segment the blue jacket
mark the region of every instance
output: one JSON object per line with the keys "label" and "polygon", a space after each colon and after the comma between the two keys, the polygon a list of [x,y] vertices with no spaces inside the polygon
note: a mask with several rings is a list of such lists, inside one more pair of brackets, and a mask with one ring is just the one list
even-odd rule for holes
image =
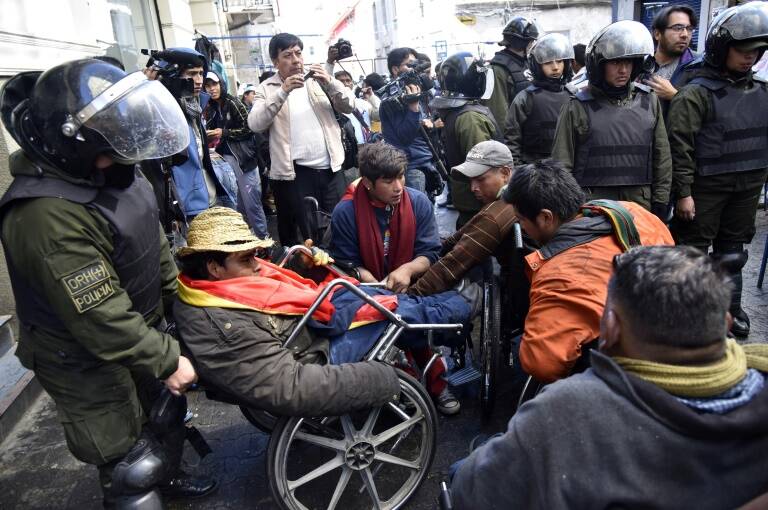
{"label": "blue jacket", "polygon": [[[354,204],[352,200],[346,200],[339,203],[333,211],[331,222],[332,236],[330,250],[331,256],[338,260],[351,263],[358,267],[363,267],[359,246],[356,220],[354,212]],[[432,264],[438,259],[441,246],[437,226],[431,203],[425,194],[411,188],[405,188],[410,197],[415,218],[416,230],[414,253],[414,258],[421,256],[427,257]],[[388,225],[385,209],[375,208],[375,212],[383,238]]]}
{"label": "blue jacket", "polygon": [[431,166],[432,154],[420,131],[420,124],[423,117],[421,112],[413,112],[407,108],[384,107],[379,110],[383,135],[386,142],[405,152],[408,160],[408,169],[424,168]]}

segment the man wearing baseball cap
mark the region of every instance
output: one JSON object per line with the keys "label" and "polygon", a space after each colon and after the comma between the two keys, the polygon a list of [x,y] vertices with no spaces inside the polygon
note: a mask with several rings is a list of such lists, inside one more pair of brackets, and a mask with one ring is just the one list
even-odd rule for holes
{"label": "man wearing baseball cap", "polygon": [[478,143],[469,152],[464,163],[453,168],[453,172],[458,172],[470,179],[470,188],[477,199],[485,206],[461,228],[443,242],[443,256],[408,289],[408,293],[416,295],[429,295],[450,289],[456,285],[470,269],[482,263],[491,255],[495,256],[501,267],[502,285],[507,298],[513,299],[505,309],[517,317],[521,326],[527,309],[528,283],[522,268],[524,250],[516,249],[511,231],[516,220],[513,207],[500,199],[501,191],[509,181],[513,171],[513,159],[509,148],[501,142],[492,140]]}

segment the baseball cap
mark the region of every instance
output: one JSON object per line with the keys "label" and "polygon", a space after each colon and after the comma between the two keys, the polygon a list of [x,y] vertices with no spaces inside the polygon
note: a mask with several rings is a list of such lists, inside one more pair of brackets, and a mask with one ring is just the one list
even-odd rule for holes
{"label": "baseball cap", "polygon": [[257,88],[255,85],[250,85],[246,86],[243,92],[243,94],[250,92],[256,92]]}
{"label": "baseball cap", "polygon": [[211,80],[218,83],[220,80],[217,74],[211,71],[210,71],[206,74],[205,79],[207,80]]}
{"label": "baseball cap", "polygon": [[495,140],[491,140],[478,143],[469,151],[463,164],[457,166],[452,169],[470,178],[478,177],[490,169],[493,168],[506,166],[513,167],[513,158],[511,152],[507,146]]}

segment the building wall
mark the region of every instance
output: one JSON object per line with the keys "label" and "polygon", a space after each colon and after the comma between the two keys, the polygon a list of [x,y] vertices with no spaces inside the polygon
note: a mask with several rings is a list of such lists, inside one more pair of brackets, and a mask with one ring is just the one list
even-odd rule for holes
{"label": "building wall", "polygon": [[[189,0],[157,0],[157,11],[153,0],[0,0],[0,87],[17,72],[43,70],[69,60],[107,54],[121,59],[129,72],[144,67],[147,57],[139,53],[140,48],[161,48],[164,40],[166,47],[177,46],[194,47],[194,24]],[[8,155],[19,148],[4,128],[0,126],[0,194],[7,189],[11,181],[8,166]],[[15,313],[15,306],[7,273],[4,255],[0,259],[0,315]],[[205,0],[208,4],[213,5],[213,0]]]}

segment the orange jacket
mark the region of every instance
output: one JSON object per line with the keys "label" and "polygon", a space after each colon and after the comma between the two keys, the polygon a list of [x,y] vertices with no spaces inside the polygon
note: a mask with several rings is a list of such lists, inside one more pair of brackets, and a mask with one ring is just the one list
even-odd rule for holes
{"label": "orange jacket", "polygon": [[[531,283],[529,312],[526,318],[519,356],[523,369],[539,381],[547,383],[568,376],[571,368],[581,355],[581,346],[599,337],[601,319],[607,294],[607,284],[612,272],[612,260],[621,250],[613,236],[609,235],[569,249],[546,260],[538,250],[526,256],[526,270]],[[655,216],[635,203],[621,202],[632,214],[643,245],[673,245],[674,241],[667,227]]]}

